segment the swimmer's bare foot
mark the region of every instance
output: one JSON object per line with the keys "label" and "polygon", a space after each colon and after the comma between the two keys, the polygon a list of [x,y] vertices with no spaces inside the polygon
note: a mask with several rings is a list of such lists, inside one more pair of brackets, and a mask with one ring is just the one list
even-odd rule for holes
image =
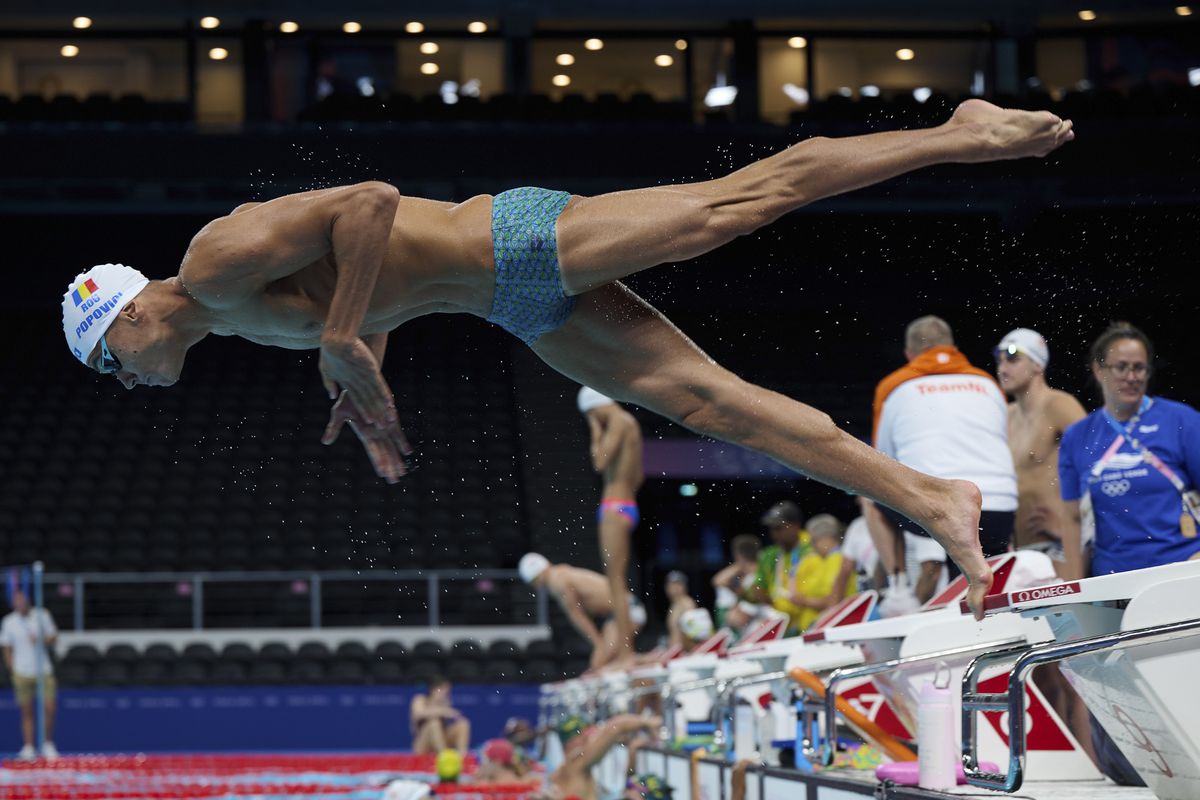
{"label": "swimmer's bare foot", "polygon": [[993,575],[983,556],[978,536],[982,499],[979,489],[971,482],[959,480],[947,481],[935,479],[938,485],[933,513],[926,518],[917,520],[945,549],[969,581],[967,601],[977,620],[983,618],[983,600],[992,584]]}
{"label": "swimmer's bare foot", "polygon": [[1063,120],[1049,111],[1030,112],[1003,108],[979,99],[971,99],[961,103],[946,126],[957,126],[972,133],[977,145],[966,150],[959,160],[966,162],[979,162],[1022,158],[1031,156],[1042,157],[1075,138],[1071,120]]}

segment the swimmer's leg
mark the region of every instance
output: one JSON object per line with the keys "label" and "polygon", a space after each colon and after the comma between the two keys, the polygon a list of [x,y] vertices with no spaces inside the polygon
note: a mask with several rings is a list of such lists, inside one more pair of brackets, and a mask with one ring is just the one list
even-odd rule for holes
{"label": "swimmer's leg", "polygon": [[[633,656],[635,632],[630,610],[628,580],[628,570],[632,534],[634,527],[632,520],[624,514],[611,508],[603,508],[599,516],[599,542],[602,561],[612,597],[613,611],[616,633],[611,659],[619,661]],[[625,489],[621,497],[628,498],[633,495]]]}
{"label": "swimmer's leg", "polygon": [[588,668],[595,669],[605,666],[614,660],[620,637],[618,625],[614,618],[604,622],[600,632],[601,644],[594,648]]}
{"label": "swimmer's leg", "polygon": [[971,582],[968,599],[977,614],[992,578],[978,542],[981,496],[976,486],[964,481],[947,481],[919,473],[891,459],[838,428],[826,413],[744,381],[715,363],[654,308],[619,283],[584,294],[566,325],[540,338],[533,347],[540,357],[564,375],[617,399],[645,407],[702,434],[755,449],[796,470],[834,486],[855,491],[898,510],[921,525],[940,542]]}
{"label": "swimmer's leg", "polygon": [[808,139],[723,177],[703,182],[640,189],[573,199],[557,220],[558,250],[563,285],[568,294],[579,294],[655,265],[693,258],[767,225],[788,212],[818,200],[864,187],[920,168],[941,163],[981,161],[1044,155],[1072,138],[1071,124],[1048,112],[1009,111],[977,99],[965,102],[947,123],[930,129],[879,133],[834,139],[819,137]]}
{"label": "swimmer's leg", "polygon": [[469,749],[470,739],[470,722],[464,718],[456,721],[450,725],[447,731],[447,742],[450,747],[462,753],[466,753]]}
{"label": "swimmer's leg", "polygon": [[446,748],[446,742],[444,732],[444,727],[440,720],[434,719],[427,719],[420,726],[414,740],[413,751],[418,754],[437,753]]}

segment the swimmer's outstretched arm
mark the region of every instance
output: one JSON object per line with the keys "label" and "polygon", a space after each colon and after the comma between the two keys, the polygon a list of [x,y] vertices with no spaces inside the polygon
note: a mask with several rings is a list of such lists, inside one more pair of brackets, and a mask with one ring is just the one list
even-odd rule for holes
{"label": "swimmer's outstretched arm", "polygon": [[[396,188],[378,181],[354,185],[284,196],[213,221],[194,237],[181,270],[181,278],[197,301],[216,309],[233,307],[264,291],[268,284],[297,272],[332,253],[337,266],[336,284],[321,336],[320,372],[331,400],[337,400],[339,388],[346,390],[362,418],[388,434],[402,448],[393,397],[379,370],[378,359],[359,334],[382,266],[400,197]],[[381,476],[393,480],[401,474],[394,470]]]}
{"label": "swimmer's outstretched arm", "polygon": [[619,714],[604,722],[595,735],[588,741],[578,762],[582,768],[589,769],[599,763],[607,754],[612,747],[628,736],[639,731],[654,732],[661,726],[661,717],[628,714]]}
{"label": "swimmer's outstretched arm", "polygon": [[368,419],[380,425],[395,418],[391,395],[378,370],[376,358],[358,336],[383,262],[399,199],[398,190],[383,182],[369,182],[350,186],[288,195],[213,221],[194,237],[180,274],[195,299],[216,309],[233,307],[262,292],[270,283],[296,273],[332,252],[337,264],[336,284],[321,336],[321,372],[332,399],[336,399],[336,387],[346,388]]}
{"label": "swimmer's outstretched arm", "polygon": [[589,614],[585,612],[581,598],[574,588],[568,585],[561,593],[555,593],[555,596],[568,619],[579,633],[587,639],[595,650],[603,647],[605,643],[598,629]]}

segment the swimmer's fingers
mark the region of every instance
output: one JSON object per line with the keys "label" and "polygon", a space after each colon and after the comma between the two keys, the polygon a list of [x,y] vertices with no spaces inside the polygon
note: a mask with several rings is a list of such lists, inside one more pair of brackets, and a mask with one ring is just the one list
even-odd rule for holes
{"label": "swimmer's fingers", "polygon": [[383,428],[373,427],[370,431],[366,445],[374,463],[378,474],[390,482],[394,482],[407,473],[407,465],[403,456],[412,451],[398,425],[394,424]]}
{"label": "swimmer's fingers", "polygon": [[345,381],[347,389],[366,421],[372,424],[386,424],[395,421],[396,412],[391,392],[379,371],[375,369],[365,374],[357,373]]}
{"label": "swimmer's fingers", "polygon": [[407,456],[412,454],[413,450],[405,434],[399,424],[395,424],[389,427],[389,435],[394,445],[402,455]]}
{"label": "swimmer's fingers", "polygon": [[325,429],[320,442],[325,445],[331,445],[338,439],[341,430],[347,420],[345,415],[339,414],[335,411]]}
{"label": "swimmer's fingers", "polygon": [[362,418],[348,392],[342,391],[331,409],[329,421],[322,435],[321,442],[325,445],[331,445],[337,440],[344,425],[348,420]]}
{"label": "swimmer's fingers", "polygon": [[390,483],[395,483],[407,473],[406,466],[393,442],[377,428],[349,419],[350,425],[364,447],[377,475]]}
{"label": "swimmer's fingers", "polygon": [[363,442],[366,448],[378,475],[383,478],[389,483],[396,483],[399,479],[407,474],[407,466],[396,445],[391,439],[386,436],[369,437]]}
{"label": "swimmer's fingers", "polygon": [[323,444],[330,445],[336,441],[344,425],[348,422],[356,436],[363,445],[377,475],[393,483],[407,473],[407,467],[402,456],[411,453],[412,449],[397,423],[381,427],[367,423],[349,390],[343,392],[331,411],[331,416],[321,440]]}
{"label": "swimmer's fingers", "polygon": [[335,381],[322,374],[322,381],[330,400],[334,400],[336,401],[339,395],[339,387]]}
{"label": "swimmer's fingers", "polygon": [[374,418],[380,426],[394,425],[398,422],[398,418],[393,394],[382,374],[377,367],[373,372],[365,390],[369,393],[373,409]]}

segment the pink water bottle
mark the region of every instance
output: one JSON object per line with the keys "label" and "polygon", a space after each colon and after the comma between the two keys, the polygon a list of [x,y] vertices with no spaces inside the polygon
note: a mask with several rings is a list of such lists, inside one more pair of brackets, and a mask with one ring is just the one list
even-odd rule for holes
{"label": "pink water bottle", "polygon": [[944,662],[939,662],[935,671],[934,679],[925,683],[920,692],[920,703],[918,711],[918,740],[919,758],[918,785],[923,789],[946,790],[956,786],[958,751],[954,729],[954,713],[950,684],[950,670]]}

